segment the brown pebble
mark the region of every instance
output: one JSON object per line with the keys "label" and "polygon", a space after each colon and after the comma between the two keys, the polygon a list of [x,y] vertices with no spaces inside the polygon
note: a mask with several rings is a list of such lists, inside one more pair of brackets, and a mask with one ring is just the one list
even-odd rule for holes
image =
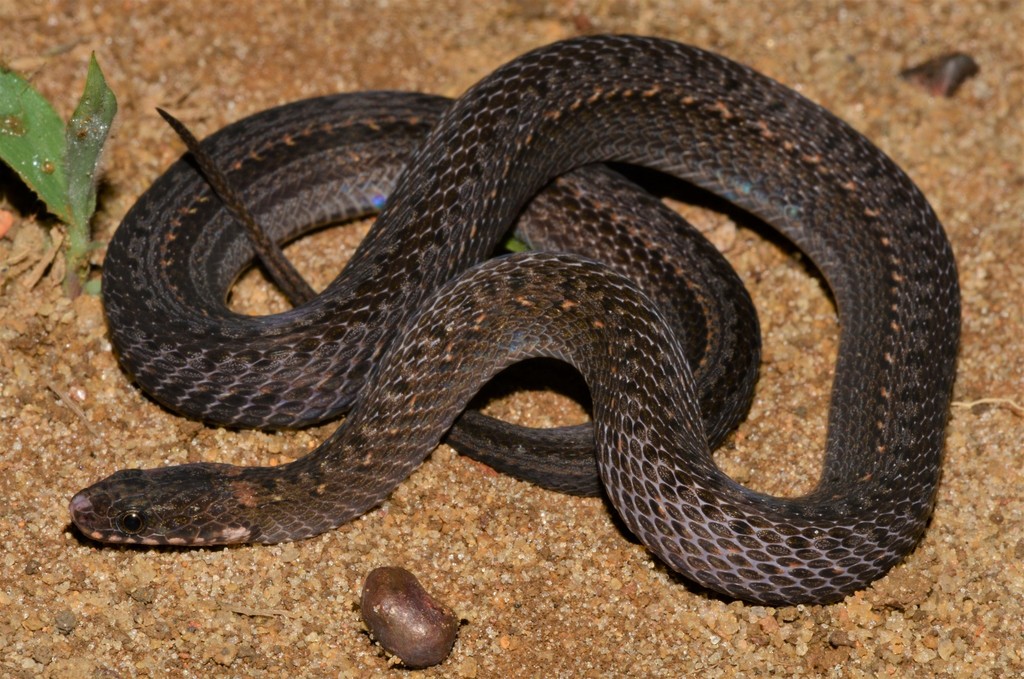
{"label": "brown pebble", "polygon": [[370,572],[364,584],[361,597],[361,614],[372,635],[386,651],[395,655],[410,669],[424,668],[440,663],[449,655],[454,644],[458,625],[456,617],[443,605],[426,592],[413,574],[403,568],[381,567]]}
{"label": "brown pebble", "polygon": [[979,66],[968,54],[956,52],[934,58],[914,67],[908,68],[900,72],[900,77],[909,82],[919,85],[933,96],[952,97],[963,82],[979,72]]}
{"label": "brown pebble", "polygon": [[155,598],[155,592],[152,588],[146,587],[141,587],[129,592],[129,596],[134,600],[140,603],[148,604],[153,602]]}
{"label": "brown pebble", "polygon": [[238,654],[238,647],[232,644],[222,644],[214,649],[211,655],[214,662],[223,666],[230,666],[234,661]]}
{"label": "brown pebble", "polygon": [[829,637],[829,643],[833,648],[848,647],[855,647],[856,644],[847,632],[842,630],[834,630]]}

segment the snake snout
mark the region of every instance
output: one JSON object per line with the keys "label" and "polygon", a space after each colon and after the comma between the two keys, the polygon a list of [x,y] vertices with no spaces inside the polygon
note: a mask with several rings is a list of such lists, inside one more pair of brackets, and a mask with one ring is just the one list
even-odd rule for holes
{"label": "snake snout", "polygon": [[74,524],[83,535],[97,541],[105,542],[109,541],[108,532],[101,529],[104,521],[101,511],[96,508],[87,489],[74,495],[69,504],[71,519]]}
{"label": "snake snout", "polygon": [[83,493],[79,492],[73,497],[69,505],[70,510],[73,518],[91,511],[92,509],[92,504],[88,497]]}
{"label": "snake snout", "polygon": [[72,520],[84,533],[83,525],[88,517],[93,515],[93,506],[87,495],[83,492],[78,492],[71,500],[69,504],[69,508]]}

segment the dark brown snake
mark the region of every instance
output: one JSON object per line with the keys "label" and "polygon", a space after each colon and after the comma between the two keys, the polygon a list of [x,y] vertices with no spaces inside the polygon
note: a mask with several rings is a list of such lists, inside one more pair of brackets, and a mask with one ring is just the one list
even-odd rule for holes
{"label": "dark brown snake", "polygon": [[[830,113],[762,75],[719,56],[666,40],[602,35],[567,41],[530,52],[494,72],[448,108],[408,162],[377,222],[338,280],[307,304],[268,318],[239,317],[224,309],[224,293],[253,251],[193,170],[179,163],[142,198],[110,243],[102,283],[111,336],[124,366],[146,390],[175,408],[222,423],[278,426],[317,419],[353,404],[345,423],[318,450],[288,465],[264,469],[205,463],[117,472],[71,499],[72,520],[91,539],[120,543],[189,545],[297,540],[331,529],[377,506],[435,447],[479,388],[505,367],[527,358],[546,355],[575,365],[590,389],[598,469],[605,491],[629,529],[670,568],[731,597],[769,604],[835,601],[877,579],[915,547],[930,516],[940,475],[943,438],[959,336],[959,292],[952,250],[933,211],[909,178],[875,146]],[[531,197],[558,175],[597,161],[647,166],[708,189],[767,221],[797,245],[819,268],[835,296],[841,327],[822,477],[813,492],[799,498],[775,498],[743,488],[719,470],[710,454],[706,409],[685,354],[709,343],[674,336],[669,312],[622,275],[576,254],[532,252],[484,261]],[[246,120],[230,134],[210,146],[230,171],[254,164],[246,196],[260,196],[254,208],[278,240],[295,234],[297,226],[338,218],[347,187],[316,185],[295,202],[280,177],[261,183],[259,169],[314,129],[259,130],[289,114]],[[342,154],[357,162],[368,152],[357,145]],[[335,406],[323,406],[316,394],[338,394]],[[285,143],[255,145],[262,133]],[[399,114],[389,118],[407,126],[417,117]],[[732,386],[736,399],[749,398],[749,390]],[[723,386],[744,379],[724,371]],[[618,240],[644,239],[626,228]],[[690,307],[709,306],[699,291]],[[208,281],[184,290],[182,279]],[[251,345],[253,327],[266,343]],[[363,129],[383,125],[364,117]]]}

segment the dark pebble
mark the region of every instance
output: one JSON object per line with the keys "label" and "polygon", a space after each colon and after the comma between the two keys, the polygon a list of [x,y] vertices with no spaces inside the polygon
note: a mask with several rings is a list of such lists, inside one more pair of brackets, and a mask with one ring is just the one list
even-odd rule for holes
{"label": "dark pebble", "polygon": [[77,625],[77,619],[74,613],[68,610],[60,610],[54,617],[56,627],[58,632],[66,636],[71,634]]}
{"label": "dark pebble", "polygon": [[921,64],[904,70],[900,72],[900,77],[907,81],[921,86],[933,96],[952,97],[963,82],[979,72],[979,65],[967,54],[957,52],[936,57]]}
{"label": "dark pebble", "polygon": [[404,665],[412,669],[425,668],[442,662],[450,653],[454,643],[458,626],[457,618],[443,605],[426,592],[413,574],[403,568],[381,567],[370,572],[365,581],[361,597],[361,615],[372,635],[385,650],[401,659]]}

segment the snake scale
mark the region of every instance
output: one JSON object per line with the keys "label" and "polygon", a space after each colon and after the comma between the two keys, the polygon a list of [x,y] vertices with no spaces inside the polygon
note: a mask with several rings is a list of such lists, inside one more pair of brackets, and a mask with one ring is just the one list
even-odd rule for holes
{"label": "snake scale", "polygon": [[[198,329],[172,315],[149,323],[148,287],[170,267],[215,267],[203,274],[218,285],[169,293],[205,309],[224,309],[224,293],[252,251],[238,234],[226,241],[210,225],[195,235],[194,261],[170,261],[122,226],[111,243],[104,269],[104,300],[114,344],[125,367],[145,389],[188,413],[224,423],[284,426],[316,390],[336,394],[351,411],[333,436],[308,456],[274,469],[205,463],[118,472],[75,495],[69,509],[83,535],[107,542],[180,545],[291,541],[327,531],[377,506],[431,452],[481,386],[510,364],[541,355],[566,361],[579,371],[590,390],[597,465],[604,491],[630,531],[661,560],[697,583],[731,597],[768,604],[833,602],[877,579],[915,547],[930,516],[940,475],[944,432],[959,337],[959,292],[954,257],[941,225],[921,192],[885,154],[832,114],[765,76],[717,55],[672,41],[628,36],[589,36],[539,48],[501,67],[446,108],[400,172],[376,223],[339,278],[307,304],[281,314],[244,321],[279,341],[274,351],[257,352],[225,312],[204,312]],[[713,463],[707,431],[734,424],[710,425],[688,354],[703,343],[675,336],[670,312],[630,279],[577,253],[531,252],[487,259],[527,202],[554,178],[598,161],[644,166],[708,189],[770,223],[810,258],[832,288],[841,327],[822,476],[812,493],[796,498],[776,498],[744,488]],[[178,237],[176,226],[217,201],[169,196],[174,180],[159,180],[140,202],[163,201],[163,214],[144,208],[165,243]],[[283,222],[324,220],[318,202],[341,200],[337,186],[289,204]],[[246,192],[265,196],[267,227],[273,231],[277,184],[257,181]],[[161,337],[182,330],[210,340],[176,348]],[[332,354],[350,361],[344,380],[326,367]],[[731,386],[743,378],[725,369],[719,383]],[[747,388],[732,386],[734,399],[749,398]],[[238,265],[230,272],[217,268],[225,258]],[[249,148],[243,157],[261,159],[260,148]],[[315,370],[312,376],[296,367],[304,360]],[[317,404],[312,421],[331,410]],[[285,139],[303,130],[277,130]]]}

